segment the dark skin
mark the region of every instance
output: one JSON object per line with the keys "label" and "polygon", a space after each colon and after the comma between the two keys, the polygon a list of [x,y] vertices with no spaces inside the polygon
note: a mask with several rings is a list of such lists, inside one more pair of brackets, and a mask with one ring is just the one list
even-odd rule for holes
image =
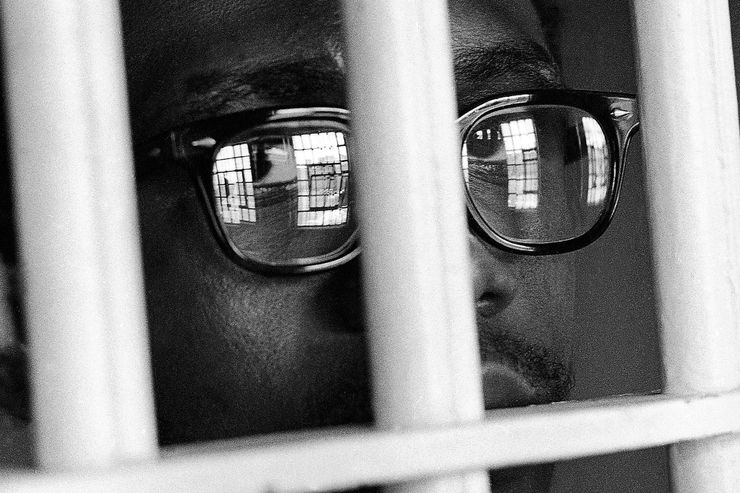
{"label": "dark skin", "polygon": [[[296,276],[268,276],[243,269],[230,260],[219,247],[187,170],[167,161],[139,175],[139,197],[160,442],[169,444],[351,423],[372,422],[364,333],[359,260],[320,274]],[[244,110],[290,105],[346,107],[340,17],[336,2],[299,0],[198,2],[189,0],[122,3],[134,134],[138,145],[162,131],[193,121]],[[573,273],[571,256],[527,257],[501,252],[471,231],[469,238],[473,262],[475,298],[483,364],[482,379],[487,409],[566,399],[572,344]],[[504,92],[556,86],[558,78],[532,5],[525,1],[462,0],[450,2],[459,112]],[[545,491],[551,469],[540,467],[495,474],[496,491]]]}

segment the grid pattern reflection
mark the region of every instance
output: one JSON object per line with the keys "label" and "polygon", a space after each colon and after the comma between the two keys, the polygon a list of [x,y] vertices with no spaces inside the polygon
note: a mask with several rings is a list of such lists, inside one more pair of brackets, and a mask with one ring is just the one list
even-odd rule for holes
{"label": "grid pattern reflection", "polygon": [[592,206],[601,205],[607,196],[609,163],[605,135],[597,122],[592,117],[582,117],[582,124],[588,155],[588,179],[587,204]]}
{"label": "grid pattern reflection", "polygon": [[346,224],[348,218],[348,191],[349,167],[346,143],[342,132],[322,132],[292,136],[297,173],[298,203],[297,226],[302,227],[330,226]]}
{"label": "grid pattern reflection", "polygon": [[[213,184],[216,207],[220,217],[226,224],[257,223],[260,216],[259,204],[274,210],[274,201],[266,198],[276,187],[284,191],[297,190],[297,197],[293,196],[288,213],[294,226],[303,228],[346,225],[349,218],[349,165],[345,135],[341,132],[320,132],[283,138],[279,146],[259,139],[252,143],[243,142],[225,146],[216,155],[213,170]],[[277,172],[276,168],[284,169],[286,165],[292,169],[290,183],[273,183],[270,177],[286,171]],[[270,163],[253,166],[253,157],[268,156],[261,160]],[[275,211],[262,210],[263,219],[267,220]],[[278,165],[277,153],[282,164]]]}
{"label": "grid pattern reflection", "polygon": [[216,154],[213,173],[213,185],[216,205],[219,215],[225,223],[238,224],[242,222],[253,223],[257,220],[251,162],[248,144],[243,143],[225,146]]}
{"label": "grid pattern reflection", "polygon": [[537,139],[532,118],[523,118],[501,123],[500,128],[504,143],[506,154],[508,181],[508,207],[514,209],[534,209],[538,208],[539,174],[539,159],[537,145]]}
{"label": "grid pattern reflection", "polygon": [[468,149],[467,142],[464,142],[462,146],[461,157],[461,165],[463,173],[464,183],[465,181],[466,187],[469,183],[469,166]]}

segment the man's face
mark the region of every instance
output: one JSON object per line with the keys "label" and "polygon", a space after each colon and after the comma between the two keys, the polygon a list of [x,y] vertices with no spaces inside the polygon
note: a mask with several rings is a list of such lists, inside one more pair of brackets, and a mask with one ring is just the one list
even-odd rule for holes
{"label": "man's face", "polygon": [[[356,422],[371,422],[359,260],[320,274],[293,276],[267,276],[238,267],[220,248],[186,169],[166,162],[139,178],[139,192],[156,397],[161,442],[165,444]],[[341,26],[337,2],[292,0],[234,1],[165,0],[157,2],[122,2],[134,133],[137,142],[184,123],[244,110],[282,106],[346,106]],[[567,395],[571,347],[573,273],[569,256],[529,257],[503,253],[471,232],[469,237],[474,267],[474,283],[483,366],[482,374],[486,405],[488,409],[564,399]],[[534,8],[526,1],[454,0],[450,2],[459,112],[502,93],[556,85],[557,77],[548,58]],[[532,491],[539,480],[511,475],[519,491]]]}

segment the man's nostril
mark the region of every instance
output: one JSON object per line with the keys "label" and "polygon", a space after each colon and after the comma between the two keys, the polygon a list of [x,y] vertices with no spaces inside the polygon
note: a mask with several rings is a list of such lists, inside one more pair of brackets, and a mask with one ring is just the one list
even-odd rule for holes
{"label": "man's nostril", "polygon": [[513,272],[513,266],[501,261],[498,257],[498,252],[490,251],[477,237],[470,235],[470,246],[473,275],[474,292],[478,314],[485,316],[491,316],[501,311],[508,306],[516,295],[518,288],[517,279]]}
{"label": "man's nostril", "polygon": [[510,303],[513,297],[502,293],[501,294],[497,294],[490,292],[485,292],[476,299],[476,311],[478,315],[488,318],[493,316],[504,310]]}

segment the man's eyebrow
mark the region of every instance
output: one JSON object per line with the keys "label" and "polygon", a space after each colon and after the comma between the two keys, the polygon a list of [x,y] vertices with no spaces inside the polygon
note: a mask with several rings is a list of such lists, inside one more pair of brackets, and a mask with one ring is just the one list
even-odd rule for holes
{"label": "man's eyebrow", "polygon": [[328,56],[261,65],[245,64],[193,74],[184,81],[184,92],[183,117],[190,121],[219,114],[225,114],[246,109],[272,104],[276,106],[290,104],[299,101],[303,104],[332,103],[326,100],[328,93],[335,101],[344,101],[345,87],[343,68],[336,58]]}
{"label": "man's eyebrow", "polygon": [[[245,63],[222,69],[215,69],[190,75],[184,82],[180,115],[182,123],[269,105],[277,106],[295,104],[343,104],[346,88],[343,65],[340,58],[328,54],[311,58],[264,64]],[[493,80],[516,77],[532,86],[545,87],[556,87],[560,85],[560,71],[553,58],[545,48],[532,41],[507,39],[500,42],[487,45],[457,44],[453,52],[456,79],[471,81],[483,84]],[[331,95],[331,101],[327,100],[327,95]]]}
{"label": "man's eyebrow", "polygon": [[456,79],[487,81],[512,77],[517,77],[539,87],[558,87],[561,83],[561,75],[559,67],[548,50],[533,41],[508,39],[497,43],[482,46],[470,43],[456,45],[453,53],[455,65]]}

